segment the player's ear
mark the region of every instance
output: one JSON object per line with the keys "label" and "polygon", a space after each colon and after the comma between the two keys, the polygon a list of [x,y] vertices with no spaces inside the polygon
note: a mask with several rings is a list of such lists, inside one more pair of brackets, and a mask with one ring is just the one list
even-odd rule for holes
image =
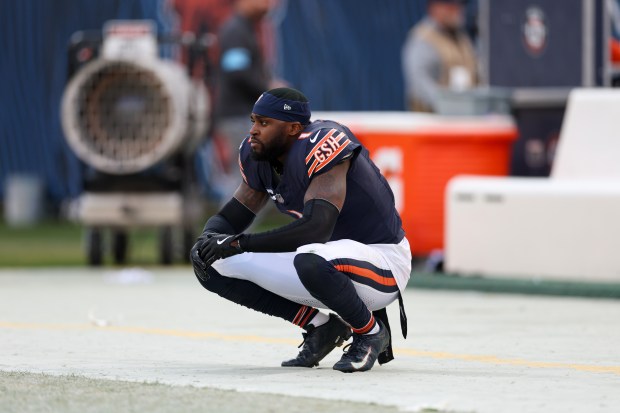
{"label": "player's ear", "polygon": [[289,123],[289,135],[293,136],[299,134],[303,130],[303,126],[298,122],[293,122]]}

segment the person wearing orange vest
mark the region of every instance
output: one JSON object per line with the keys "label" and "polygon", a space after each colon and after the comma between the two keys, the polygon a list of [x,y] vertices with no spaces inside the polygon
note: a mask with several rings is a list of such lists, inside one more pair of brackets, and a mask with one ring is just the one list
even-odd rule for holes
{"label": "person wearing orange vest", "polygon": [[476,85],[479,81],[476,55],[470,39],[464,29],[464,0],[428,0],[427,17],[412,28],[409,33],[402,52],[404,77],[406,88],[407,103],[410,109],[415,111],[430,112],[436,111],[438,100],[442,89],[450,89],[456,91],[466,90]]}

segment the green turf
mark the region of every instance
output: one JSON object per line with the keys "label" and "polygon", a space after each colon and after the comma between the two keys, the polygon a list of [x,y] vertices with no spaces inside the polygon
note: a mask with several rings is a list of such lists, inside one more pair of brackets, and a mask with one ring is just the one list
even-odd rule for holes
{"label": "green turf", "polygon": [[[81,226],[63,221],[48,221],[34,227],[12,228],[0,222],[0,268],[33,267],[66,267],[87,265],[83,243],[83,230]],[[620,283],[602,283],[516,279],[508,279],[493,277],[462,277],[446,274],[432,274],[414,271],[408,287],[425,289],[464,290],[491,292],[610,298],[620,298]],[[154,229],[138,229],[130,231],[128,266],[151,266],[158,265],[158,231]],[[252,231],[263,231],[283,224],[284,221],[270,217]],[[176,242],[179,251],[175,251],[175,263],[182,264],[184,257],[180,242]],[[109,237],[105,241],[108,251],[103,265],[113,265],[109,251],[111,243]]]}
{"label": "green turf", "polygon": [[[83,242],[83,230],[81,226],[63,221],[48,221],[32,227],[9,227],[4,224],[0,224],[0,267],[25,267],[82,266],[86,264],[85,252]],[[135,265],[157,264],[157,231],[143,229],[130,232],[130,262]],[[109,250],[110,240],[106,239],[105,245]],[[111,264],[111,257],[106,257],[106,264]]]}
{"label": "green turf", "polygon": [[620,298],[620,283],[579,282],[575,281],[564,281],[533,279],[517,279],[490,277],[464,277],[456,275],[438,273],[436,274],[413,272],[408,286],[412,288],[448,290],[462,290],[501,293],[510,293],[555,296],[566,296],[600,298]]}
{"label": "green turf", "polygon": [[[8,227],[4,222],[0,222],[0,268],[31,267],[60,267],[83,266],[87,264],[84,242],[84,231],[81,225],[61,220],[49,220],[31,227]],[[159,264],[159,254],[158,250],[159,236],[159,230],[152,228],[142,228],[129,230],[129,244],[127,265],[134,266],[150,266]],[[265,231],[288,222],[288,218],[279,215],[267,214],[252,231]],[[178,231],[173,235],[175,250],[172,254],[175,258],[174,263],[181,264],[185,262],[185,252],[182,246],[182,234]],[[104,265],[112,265],[110,230],[104,233]],[[198,225],[196,231],[200,230],[203,225]]]}
{"label": "green turf", "polygon": [[81,229],[72,225],[49,222],[33,227],[15,228],[9,227],[4,224],[0,224],[0,266],[7,267],[61,265],[84,265],[80,247]]}

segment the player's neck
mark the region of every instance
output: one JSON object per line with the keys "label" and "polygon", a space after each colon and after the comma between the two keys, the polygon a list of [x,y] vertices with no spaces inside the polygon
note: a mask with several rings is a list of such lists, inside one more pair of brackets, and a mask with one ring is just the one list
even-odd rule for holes
{"label": "player's neck", "polygon": [[281,155],[277,157],[277,161],[282,165],[286,165],[286,160],[291,149],[293,145],[298,139],[300,135],[301,134],[297,134],[295,135],[290,137],[290,138],[286,144],[286,148],[282,154],[283,155]]}
{"label": "player's neck", "polygon": [[279,175],[283,175],[284,173],[284,163],[279,160],[274,160],[270,162],[270,163],[275,173]]}

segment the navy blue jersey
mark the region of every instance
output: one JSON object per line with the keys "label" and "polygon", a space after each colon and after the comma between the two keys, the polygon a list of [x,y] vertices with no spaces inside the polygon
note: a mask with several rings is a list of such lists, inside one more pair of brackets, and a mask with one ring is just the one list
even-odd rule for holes
{"label": "navy blue jersey", "polygon": [[241,174],[245,183],[255,190],[268,193],[280,211],[296,218],[301,218],[304,205],[304,195],[313,178],[329,170],[346,159],[350,159],[350,166],[347,176],[345,201],[330,240],[351,239],[365,244],[388,243],[398,243],[404,236],[400,217],[395,207],[393,194],[387,182],[378,169],[370,159],[368,150],[362,145],[347,127],[332,121],[317,120],[306,127],[292,146],[284,164],[282,174],[277,173],[268,161],[256,161],[251,158],[251,147],[247,138],[240,147],[239,161]]}

